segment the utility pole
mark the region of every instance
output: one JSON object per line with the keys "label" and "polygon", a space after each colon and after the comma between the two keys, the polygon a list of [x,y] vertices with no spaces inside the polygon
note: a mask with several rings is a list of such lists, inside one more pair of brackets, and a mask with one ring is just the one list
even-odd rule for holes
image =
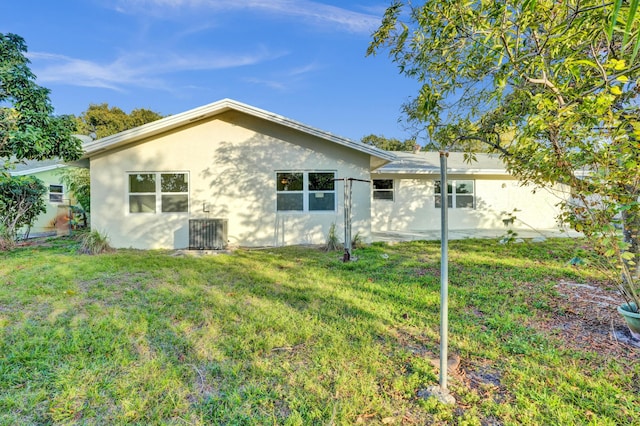
{"label": "utility pole", "polygon": [[440,322],[440,387],[443,392],[447,392],[448,360],[448,193],[447,170],[447,163],[448,151],[440,151],[440,169],[441,224],[441,291]]}
{"label": "utility pole", "polygon": [[370,183],[370,180],[366,180],[354,178],[338,178],[333,181],[344,181],[344,249],[343,262],[348,262],[351,260],[352,250],[352,187],[352,182],[354,181]]}
{"label": "utility pole", "polygon": [[448,371],[448,193],[447,170],[447,158],[449,154],[446,150],[440,150],[440,183],[441,217],[441,282],[440,305],[440,358],[439,386],[432,386],[428,388],[426,395],[434,397],[443,403],[452,405],[456,403],[455,399],[449,392],[447,387]]}

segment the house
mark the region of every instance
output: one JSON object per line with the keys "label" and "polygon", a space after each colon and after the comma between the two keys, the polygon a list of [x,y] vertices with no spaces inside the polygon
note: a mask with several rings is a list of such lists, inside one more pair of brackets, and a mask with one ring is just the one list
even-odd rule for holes
{"label": "house", "polygon": [[[239,246],[272,246],[325,243],[330,229],[335,224],[338,236],[343,235],[345,219],[350,218],[352,236],[358,235],[365,242],[371,241],[372,232],[420,232],[440,229],[440,201],[444,186],[440,182],[439,153],[393,153],[340,137],[273,113],[229,99],[225,99],[85,144],[84,165],[90,167],[92,194],[92,229],[105,233],[113,246],[146,249],[204,248],[229,244]],[[544,229],[557,228],[558,203],[566,194],[561,185],[550,191],[523,186],[510,175],[498,157],[479,154],[477,162],[466,163],[461,153],[450,153],[448,164],[449,229],[505,229],[511,213],[518,209],[512,229],[529,228]]]}
{"label": "house", "polygon": [[[447,159],[448,225],[451,230],[462,230],[469,229],[506,231],[508,225],[512,230],[533,229],[540,230],[557,229],[558,203],[569,197],[569,189],[559,184],[551,189],[537,189],[524,185],[508,173],[504,165],[497,155],[476,154],[476,161],[466,162],[463,153],[451,152]],[[404,233],[440,230],[440,204],[443,187],[440,181],[440,156],[438,152],[424,152],[406,153],[397,153],[396,160],[372,171],[372,232]],[[515,220],[509,224],[509,219],[515,210]]]}
{"label": "house", "polygon": [[69,229],[70,206],[76,203],[72,193],[69,192],[61,180],[60,170],[68,166],[64,164],[58,159],[35,161],[27,161],[16,164],[15,168],[9,172],[13,176],[19,176],[30,175],[38,178],[44,183],[48,190],[45,196],[45,205],[46,211],[38,216],[32,226],[28,229],[22,229],[18,231],[19,235],[35,235],[59,233],[57,234],[68,233]]}
{"label": "house", "polygon": [[228,99],[213,103],[85,144],[84,163],[91,169],[91,228],[105,233],[113,246],[146,249],[198,247],[213,226],[216,242],[222,236],[230,245],[249,246],[271,246],[324,243],[333,223],[341,233],[345,201],[344,179],[355,179],[347,201],[351,208],[352,233],[369,242],[371,231],[371,172],[394,159],[395,155],[368,145],[342,138],[279,115]]}

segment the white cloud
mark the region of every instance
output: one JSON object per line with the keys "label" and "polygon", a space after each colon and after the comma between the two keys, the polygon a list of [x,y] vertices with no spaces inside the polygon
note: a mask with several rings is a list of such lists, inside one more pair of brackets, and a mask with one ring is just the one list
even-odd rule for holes
{"label": "white cloud", "polygon": [[331,5],[324,4],[316,1],[304,0],[117,0],[116,10],[125,13],[142,13],[162,16],[168,18],[176,16],[185,11],[200,11],[206,9],[216,11],[253,11],[263,14],[267,13],[277,16],[301,19],[321,25],[339,29],[349,32],[369,34],[380,25],[380,15],[357,12]]}
{"label": "white cloud", "polygon": [[253,53],[239,54],[223,54],[208,52],[193,52],[183,55],[174,53],[168,54],[154,54],[144,53],[123,55],[110,63],[102,63],[60,55],[38,52],[33,52],[28,54],[39,82],[51,82],[79,86],[104,88],[121,91],[128,86],[170,90],[170,86],[165,81],[162,76],[183,71],[210,70],[218,70],[252,65],[282,56],[285,53],[272,53],[262,48]]}
{"label": "white cloud", "polygon": [[309,64],[287,70],[283,70],[274,74],[272,78],[256,77],[245,78],[246,83],[264,86],[281,91],[290,89],[294,85],[296,85],[302,81],[304,81],[304,75],[317,70],[321,67],[314,62]]}
{"label": "white cloud", "polygon": [[287,74],[289,76],[298,76],[309,73],[310,72],[315,71],[321,67],[316,63],[315,62],[303,66],[291,69]]}
{"label": "white cloud", "polygon": [[260,78],[251,77],[244,80],[248,83],[263,86],[282,91],[287,89],[287,85],[280,81],[264,79]]}

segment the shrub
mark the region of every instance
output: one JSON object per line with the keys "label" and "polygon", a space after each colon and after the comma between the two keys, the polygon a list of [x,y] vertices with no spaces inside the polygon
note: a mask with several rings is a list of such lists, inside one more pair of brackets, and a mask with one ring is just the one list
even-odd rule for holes
{"label": "shrub", "polygon": [[[0,174],[0,238],[4,241],[9,241],[13,244],[16,238],[17,230],[24,226],[30,226],[35,220],[39,214],[46,211],[45,206],[44,199],[47,189],[42,181],[32,176],[12,176]],[[3,242],[0,246],[0,250],[6,249]]]}
{"label": "shrub", "polygon": [[80,246],[79,251],[84,254],[88,254],[93,255],[116,251],[110,246],[107,235],[95,230],[82,234],[80,238]]}

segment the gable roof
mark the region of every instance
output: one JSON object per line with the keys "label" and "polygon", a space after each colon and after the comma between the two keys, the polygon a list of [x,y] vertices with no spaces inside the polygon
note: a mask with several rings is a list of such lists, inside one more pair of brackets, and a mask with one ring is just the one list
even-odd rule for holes
{"label": "gable roof", "polygon": [[[440,156],[439,152],[419,152],[415,153],[405,152],[398,152],[395,161],[389,163],[377,169],[372,173],[383,174],[405,174],[440,175]],[[474,175],[509,175],[503,163],[497,154],[475,154],[477,161],[466,162],[464,158],[464,153],[460,152],[450,152],[447,161],[447,172],[451,174]]]}
{"label": "gable roof", "polygon": [[314,136],[321,138],[333,143],[347,147],[371,156],[371,167],[375,168],[395,159],[395,154],[380,149],[363,143],[340,137],[274,113],[251,106],[231,99],[225,99],[174,115],[128,130],[84,144],[83,159],[87,159],[103,152],[163,133],[190,123],[218,115],[228,111],[233,110],[296,130]]}

